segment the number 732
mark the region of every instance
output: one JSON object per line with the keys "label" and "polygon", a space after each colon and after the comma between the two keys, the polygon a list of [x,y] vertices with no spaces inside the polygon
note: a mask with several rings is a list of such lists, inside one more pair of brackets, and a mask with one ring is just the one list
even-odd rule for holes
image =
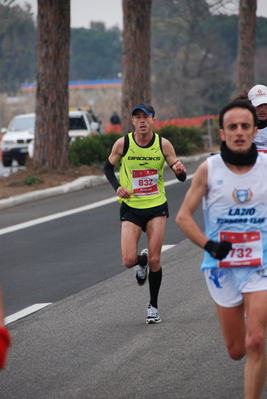
{"label": "number 732", "polygon": [[232,248],[230,256],[231,258],[235,257],[240,258],[251,258],[252,256],[252,248],[244,248],[238,247],[240,248]]}

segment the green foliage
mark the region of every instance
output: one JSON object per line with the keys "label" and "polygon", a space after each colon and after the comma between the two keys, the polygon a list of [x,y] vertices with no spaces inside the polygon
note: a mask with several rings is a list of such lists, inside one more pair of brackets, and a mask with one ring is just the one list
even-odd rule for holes
{"label": "green foliage", "polygon": [[[34,24],[33,17],[30,6],[26,4],[24,9],[17,5],[11,7],[9,3],[0,4],[0,55],[1,59],[0,70],[0,92],[6,92],[10,94],[16,93],[21,83],[28,82],[32,82],[36,80],[37,29]],[[91,24],[90,29],[71,29],[70,68],[70,80],[81,80],[96,79],[117,78],[117,73],[122,71],[122,33],[117,27],[106,29],[104,23],[96,22]]]}
{"label": "green foliage", "polygon": [[213,24],[214,28],[219,35],[220,39],[226,45],[228,50],[228,54],[232,62],[235,60],[237,52],[238,30],[238,15],[213,15],[210,24]]}
{"label": "green foliage", "polygon": [[[211,22],[219,34],[222,41],[227,45],[228,49],[229,55],[234,62],[237,56],[238,32],[238,15],[213,15]],[[259,47],[266,46],[267,27],[266,18],[260,17],[256,17],[256,37],[255,35],[256,42],[256,48]]]}
{"label": "green foliage", "polygon": [[71,144],[70,151],[70,165],[73,166],[87,165],[91,166],[102,167],[109,155],[111,151],[113,145],[120,135],[114,133],[110,133],[106,135],[92,135],[88,137],[84,138],[78,138]]}
{"label": "green foliage", "polygon": [[117,74],[122,70],[122,32],[117,28],[106,29],[104,23],[91,23],[90,29],[79,28],[79,29],[71,29],[70,70],[70,80],[83,79],[85,80],[90,79],[117,78]]}
{"label": "green foliage", "polygon": [[0,4],[0,56],[1,60],[0,67],[0,92],[6,92],[11,94],[16,92],[20,84],[26,80],[32,81],[35,80],[36,62],[36,31],[29,6],[24,10],[16,5],[10,8],[9,4]]}
{"label": "green foliage", "polygon": [[[152,33],[151,40],[152,57],[151,62],[153,81],[153,100],[156,106],[160,104],[163,116],[158,112],[159,119],[172,118],[216,113],[229,99],[233,91],[234,73],[233,65],[236,59],[238,32],[238,15],[211,15],[207,0],[153,0],[151,26]],[[19,84],[25,82],[32,82],[36,80],[36,42],[37,32],[30,6],[25,2],[24,9],[11,0],[0,0],[0,92],[15,94],[19,88]],[[80,28],[71,29],[70,68],[70,80],[106,79],[115,78],[122,69],[122,33],[118,27],[106,29],[105,24],[101,22],[93,22],[88,29]],[[266,47],[267,25],[267,19],[259,16],[256,21],[256,48]]]}
{"label": "green foliage", "polygon": [[23,185],[30,185],[28,186],[39,184],[42,182],[37,178],[33,176],[30,176],[26,178],[23,183],[25,184]]}
{"label": "green foliage", "polygon": [[118,133],[110,132],[109,134],[101,135],[97,136],[105,149],[107,156],[108,156],[114,144],[118,139],[118,138],[122,136],[117,134]]}
{"label": "green foliage", "polygon": [[[70,151],[70,165],[73,166],[87,165],[101,168],[107,159],[115,142],[122,136],[115,133],[110,133],[106,135],[93,135],[83,139],[78,138],[71,144]],[[204,143],[202,137],[202,132],[198,129],[194,127],[187,128],[183,127],[180,128],[174,125],[168,125],[158,131],[161,136],[169,140],[173,145],[176,153],[180,155],[184,155],[204,149]]]}
{"label": "green foliage", "polygon": [[204,143],[202,138],[202,134],[200,130],[193,126],[189,128],[185,127],[179,127],[175,125],[167,125],[160,130],[159,129],[159,134],[163,137],[169,140],[172,144],[174,148],[177,155],[186,155],[190,153],[193,153],[204,148]]}
{"label": "green foliage", "polygon": [[257,17],[256,20],[256,47],[266,46],[267,28],[266,18],[261,17]]}

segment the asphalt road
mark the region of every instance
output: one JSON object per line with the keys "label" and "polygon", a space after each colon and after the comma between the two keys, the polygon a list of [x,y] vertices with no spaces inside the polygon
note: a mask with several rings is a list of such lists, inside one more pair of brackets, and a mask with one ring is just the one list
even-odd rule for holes
{"label": "asphalt road", "polygon": [[[52,303],[42,310],[8,325],[13,344],[10,350],[6,369],[0,375],[0,397],[4,399],[166,399],[243,399],[243,374],[244,360],[237,362],[231,361],[226,353],[212,302],[207,292],[203,275],[198,269],[204,252],[186,240],[176,225],[174,219],[190,182],[167,185],[167,193],[171,216],[167,223],[164,245],[175,245],[162,254],[163,280],[159,301],[159,307],[162,323],[149,326],[145,324],[147,303],[149,299],[148,284],[142,287],[136,286],[134,270],[125,270],[121,264],[120,251],[120,225],[118,219],[119,206],[117,202],[31,226],[1,235],[1,260],[0,279],[4,295],[7,316],[36,303]],[[0,229],[92,204],[107,198],[114,198],[114,191],[107,185],[96,187],[11,208],[0,211]],[[197,223],[203,228],[202,214],[199,209],[196,214]],[[189,164],[188,175],[194,171],[196,164]],[[174,178],[171,172],[166,169],[166,180]],[[140,249],[146,245],[144,234],[140,244]]]}
{"label": "asphalt road", "polygon": [[[53,303],[70,295],[80,291],[124,271],[121,261],[120,244],[119,204],[117,201],[107,205],[44,223],[24,229],[1,235],[1,257],[2,265],[0,273],[0,279],[3,291],[7,316],[36,303]],[[73,193],[6,209],[0,211],[0,229],[26,222],[60,212],[76,209],[89,204],[93,204],[107,198],[115,198],[113,189],[108,184],[87,189]],[[176,183],[166,187],[167,194],[170,210],[170,217],[167,224],[164,245],[175,245],[184,239],[184,235],[177,227],[174,220],[176,214],[190,182],[182,183]],[[146,246],[146,238],[143,234],[140,244],[140,250]],[[174,178],[173,173],[166,169],[166,180]],[[201,224],[202,216],[199,211],[198,216]]]}

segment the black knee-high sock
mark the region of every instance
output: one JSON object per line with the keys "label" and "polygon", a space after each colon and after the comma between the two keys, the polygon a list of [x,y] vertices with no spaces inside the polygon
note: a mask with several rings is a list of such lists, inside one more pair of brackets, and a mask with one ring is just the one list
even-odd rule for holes
{"label": "black knee-high sock", "polygon": [[162,277],[162,268],[161,268],[156,272],[152,272],[150,269],[148,280],[149,280],[150,296],[150,303],[153,307],[158,308],[158,298],[159,290],[161,285]]}

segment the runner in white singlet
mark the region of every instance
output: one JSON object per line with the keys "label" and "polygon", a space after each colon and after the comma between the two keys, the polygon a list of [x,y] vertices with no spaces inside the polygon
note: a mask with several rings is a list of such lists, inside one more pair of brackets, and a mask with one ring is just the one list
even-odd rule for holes
{"label": "runner in white singlet", "polygon": [[257,147],[257,150],[263,152],[267,153],[267,87],[263,85],[255,85],[248,93],[248,98],[251,103],[255,107],[258,119],[258,131],[254,141]]}
{"label": "runner in white singlet", "polygon": [[[248,101],[234,100],[221,110],[219,117],[220,123],[221,153],[211,157],[201,164],[196,172],[176,219],[178,226],[194,243],[205,250],[204,257],[201,268],[204,272],[209,291],[214,301],[224,341],[230,357],[238,361],[247,355],[244,377],[244,399],[260,399],[266,376],[266,355],[265,351],[267,316],[267,184],[266,179],[267,155],[258,151],[253,141],[257,134],[257,117],[255,108]],[[205,233],[202,232],[193,219],[193,214],[202,200],[205,225]]]}

